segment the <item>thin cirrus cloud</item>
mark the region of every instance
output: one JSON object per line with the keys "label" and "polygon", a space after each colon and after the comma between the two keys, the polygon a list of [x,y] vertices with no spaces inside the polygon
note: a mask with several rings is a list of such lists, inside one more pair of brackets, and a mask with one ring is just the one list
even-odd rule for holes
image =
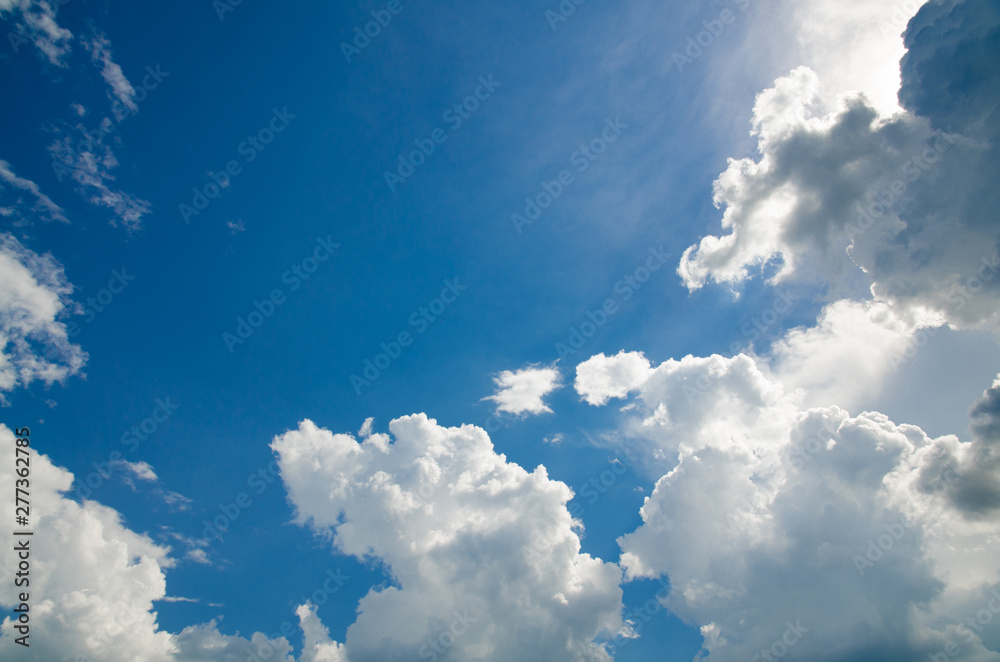
{"label": "thin cirrus cloud", "polygon": [[98,34],[86,46],[92,57],[93,63],[101,65],[101,72],[102,76],[111,89],[112,96],[134,112],[137,108],[134,98],[135,90],[124,74],[120,66],[112,58],[110,42],[104,34]]}
{"label": "thin cirrus cloud", "polygon": [[496,403],[496,413],[507,413],[517,416],[535,415],[553,412],[543,400],[546,396],[562,387],[560,373],[556,367],[528,367],[515,371],[503,371],[494,378],[496,393],[483,399]]}
{"label": "thin cirrus cloud", "polygon": [[[29,225],[36,219],[69,223],[64,211],[46,195],[41,190],[39,186],[34,182],[16,175],[8,162],[0,159],[0,179],[10,190],[5,189],[4,200],[5,207],[0,208],[0,215],[7,217],[15,217],[13,223],[17,225]],[[24,200],[21,192],[27,192],[31,198],[30,204]],[[12,192],[14,199],[6,203]]]}

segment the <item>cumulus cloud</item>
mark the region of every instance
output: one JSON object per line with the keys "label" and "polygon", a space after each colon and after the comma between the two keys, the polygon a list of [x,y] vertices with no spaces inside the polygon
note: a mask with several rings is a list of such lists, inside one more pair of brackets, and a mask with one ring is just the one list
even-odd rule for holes
{"label": "cumulus cloud", "polygon": [[350,435],[330,433],[307,420],[272,443],[298,521],[331,538],[337,551],[364,559],[379,559],[391,574],[392,586],[371,590],[359,603],[357,621],[349,627],[343,649],[329,641],[317,626],[314,640],[326,659],[340,659],[344,649],[351,662],[403,660],[445,652],[453,659],[501,660],[524,659],[607,661],[611,658],[596,638],[616,633],[621,627],[620,568],[580,552],[580,522],[573,520],[565,506],[573,494],[565,484],[549,479],[543,466],[530,473],[495,452],[487,434],[477,427],[444,428],[422,414],[395,419],[388,425],[393,437],[377,432],[360,443]]}
{"label": "cumulus cloud", "polygon": [[1000,300],[999,256],[1000,234],[992,211],[1000,200],[995,186],[1000,170],[995,138],[1000,135],[998,69],[993,63],[1000,57],[1000,46],[994,36],[1000,19],[985,3],[947,2],[929,4],[916,15],[908,29],[900,95],[908,110],[885,118],[862,96],[842,97],[839,108],[824,113],[819,102],[820,80],[812,70],[800,67],[758,96],[752,121],[761,158],[732,160],[715,184],[715,204],[725,208],[722,225],[727,234],[708,236],[686,250],[677,271],[691,290],[710,281],[735,285],[751,276],[751,269],[776,270],[770,281],[776,283],[793,278],[829,285],[832,298],[872,296],[893,306],[901,316],[910,311],[934,311],[955,328],[996,325]]}
{"label": "cumulus cloud", "polygon": [[[0,182],[5,183],[12,191],[8,193],[6,188],[1,188],[5,193],[5,198],[13,197],[13,207],[6,207],[9,211],[5,216],[18,215],[14,225],[26,225],[36,218],[49,221],[69,222],[62,209],[40,190],[39,186],[33,181],[19,177],[14,173],[9,163],[0,158]],[[25,201],[22,197],[21,191],[29,193],[31,197],[30,203]]]}
{"label": "cumulus cloud", "polygon": [[0,0],[0,14],[13,13],[17,32],[7,36],[12,48],[18,52],[24,43],[33,43],[53,65],[65,66],[65,58],[71,50],[70,42],[73,37],[71,32],[59,26],[55,19],[59,4],[45,0]]}
{"label": "cumulus cloud", "polygon": [[592,357],[577,367],[574,388],[585,401],[592,405],[602,405],[612,398],[621,398],[643,383],[649,374],[650,364],[641,353],[627,352],[623,350],[617,356],[607,357],[602,353]]}
{"label": "cumulus cloud", "polygon": [[80,372],[87,359],[80,347],[69,342],[66,327],[58,318],[75,308],[69,299],[73,289],[66,279],[61,265],[49,254],[39,255],[21,245],[11,234],[0,234],[0,393],[38,381],[50,386]]}
{"label": "cumulus cloud", "polygon": [[[284,636],[255,633],[249,638],[222,634],[214,621],[188,627],[175,634],[159,629],[154,602],[188,601],[167,595],[165,571],[176,565],[169,548],[125,527],[119,512],[93,501],[78,502],[65,497],[73,482],[72,474],[54,465],[47,456],[30,451],[32,519],[30,586],[15,587],[13,580],[18,564],[10,529],[1,534],[4,548],[0,555],[0,606],[7,614],[20,603],[19,592],[28,592],[31,604],[29,649],[16,644],[15,621],[6,614],[0,624],[0,659],[21,659],[31,662],[135,662],[242,662],[253,658],[294,662],[291,645]],[[315,614],[305,607],[298,612],[307,643],[299,662],[329,662],[337,659],[318,641]],[[15,435],[0,423],[0,492],[15,494]],[[14,500],[9,499],[0,504],[0,513],[7,522],[14,522]],[[199,542],[171,534],[200,552]]]}
{"label": "cumulus cloud", "polygon": [[[787,392],[765,364],[746,356],[673,359],[648,370],[643,379],[622,380],[613,388],[635,394],[624,429],[628,443],[646,443],[665,469],[641,510],[643,525],[619,540],[628,578],[668,576],[673,588],[663,603],[688,623],[699,626],[706,637],[708,661],[748,659],[795,630],[777,649],[793,641],[796,660],[917,659],[942,651],[949,642],[962,641],[963,660],[996,660],[1000,619],[978,631],[960,628],[965,616],[978,614],[998,586],[996,542],[1000,528],[996,517],[998,467],[994,415],[999,392],[995,386],[974,409],[976,438],[966,443],[951,435],[932,440],[916,426],[895,424],[882,414],[867,412],[853,417],[837,406],[806,408],[799,392]],[[609,359],[594,357],[599,366]]]}
{"label": "cumulus cloud", "polygon": [[529,367],[516,371],[503,371],[493,379],[497,389],[495,394],[483,399],[494,401],[497,405],[496,413],[509,413],[517,416],[553,413],[543,400],[544,396],[562,387],[560,373],[556,367]]}
{"label": "cumulus cloud", "polygon": [[[800,3],[793,0],[784,3],[779,14],[787,13],[793,28],[798,49],[794,51],[798,62],[816,71],[828,85],[831,102],[836,94],[850,90],[860,91],[880,113],[888,115],[899,110],[896,92],[900,83],[900,59],[904,53],[903,33],[909,21],[925,0],[816,0]],[[769,14],[760,20],[773,19]]]}

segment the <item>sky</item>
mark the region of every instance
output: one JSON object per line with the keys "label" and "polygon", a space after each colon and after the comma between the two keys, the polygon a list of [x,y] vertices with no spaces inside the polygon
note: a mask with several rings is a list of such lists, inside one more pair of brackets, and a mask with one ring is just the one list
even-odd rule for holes
{"label": "sky", "polygon": [[1000,158],[1000,3],[993,0],[727,0],[667,3],[590,1],[271,3],[213,0],[157,4],[86,0],[0,0],[0,659],[52,662],[685,661],[1000,661]]}

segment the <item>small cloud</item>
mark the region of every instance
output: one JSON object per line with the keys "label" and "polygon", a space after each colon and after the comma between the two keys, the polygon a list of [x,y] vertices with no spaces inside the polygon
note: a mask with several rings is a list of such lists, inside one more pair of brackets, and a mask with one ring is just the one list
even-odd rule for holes
{"label": "small cloud", "polygon": [[561,433],[556,433],[556,434],[543,438],[543,443],[555,445],[561,444],[564,439],[564,435]]}
{"label": "small cloud", "polygon": [[497,403],[496,413],[504,412],[519,416],[530,414],[552,413],[551,409],[543,402],[543,398],[550,393],[562,387],[559,370],[553,366],[541,368],[530,367],[517,371],[503,371],[493,379],[498,391],[494,395],[483,398]]}
{"label": "small cloud", "polygon": [[374,418],[370,417],[364,421],[359,431],[359,436],[363,439],[367,439],[372,433]]}
{"label": "small cloud", "polygon": [[184,557],[196,563],[207,565],[211,565],[211,562],[207,554],[204,549],[197,548],[189,550]]}
{"label": "small cloud", "polygon": [[[3,184],[10,186],[17,197],[14,205],[0,209],[0,215],[7,216],[12,216],[16,215],[25,216],[24,212],[18,212],[18,205],[26,205],[17,192],[22,191],[27,192],[33,199],[31,206],[33,212],[32,216],[46,220],[69,223],[61,208],[42,192],[35,182],[18,176],[14,173],[9,163],[0,158],[0,191],[4,190]],[[27,224],[26,221],[19,224]]]}
{"label": "small cloud", "polygon": [[244,223],[242,219],[235,221],[231,220],[227,222],[227,227],[230,231],[230,233],[234,235],[245,231],[245,227]]}
{"label": "small cloud", "polygon": [[86,108],[82,105],[78,103],[74,103],[70,105],[74,111],[77,115],[81,117],[86,116],[87,112]]}
{"label": "small cloud", "polygon": [[167,505],[175,506],[178,510],[185,511],[190,509],[190,504],[194,503],[192,500],[176,492],[170,491],[157,490],[155,494],[161,497]]}
{"label": "small cloud", "polygon": [[113,462],[113,466],[123,472],[126,476],[126,482],[134,487],[130,479],[133,478],[143,481],[152,482],[157,482],[159,479],[152,467],[147,463],[142,461],[134,463],[123,459]]}
{"label": "small cloud", "polygon": [[113,95],[132,111],[138,110],[134,100],[135,90],[125,76],[120,66],[113,61],[110,48],[110,42],[105,35],[98,35],[90,42],[85,45],[95,63],[102,65],[101,75],[110,87]]}

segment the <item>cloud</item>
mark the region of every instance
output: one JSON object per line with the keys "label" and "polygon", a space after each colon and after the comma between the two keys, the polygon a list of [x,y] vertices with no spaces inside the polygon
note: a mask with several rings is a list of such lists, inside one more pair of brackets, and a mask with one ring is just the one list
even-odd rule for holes
{"label": "cloud", "polygon": [[[409,660],[442,648],[454,659],[502,660],[525,659],[608,661],[612,659],[596,639],[621,629],[622,594],[618,567],[580,552],[579,523],[571,517],[565,505],[573,494],[565,484],[549,479],[543,466],[530,473],[495,452],[487,434],[477,427],[444,428],[422,414],[395,419],[388,425],[392,435],[373,434],[359,444],[352,436],[321,430],[308,420],[272,443],[298,521],[331,538],[336,551],[363,559],[379,559],[391,576],[392,586],[372,590],[360,601],[357,621],[348,629],[344,646],[351,662]],[[328,650],[333,643],[317,635]],[[341,652],[323,651],[334,659]]]}
{"label": "cloud", "polygon": [[621,398],[643,383],[648,376],[650,364],[641,353],[628,353],[621,351],[617,356],[607,357],[602,353],[592,357],[578,366],[574,388],[585,401],[592,405],[602,405],[612,398]]}
{"label": "cloud", "polygon": [[120,66],[113,61],[110,48],[111,44],[105,35],[100,34],[84,45],[92,56],[93,63],[102,65],[101,75],[111,89],[112,97],[117,99],[134,112],[138,110],[134,100],[135,90],[124,74]]}
{"label": "cloud", "polygon": [[74,36],[70,31],[60,27],[55,20],[58,4],[53,4],[45,0],[0,0],[0,12],[14,12],[17,32],[13,38],[8,37],[16,52],[20,49],[21,41],[31,42],[44,54],[51,63],[57,66],[66,66],[64,61],[71,49],[70,42]]}
{"label": "cloud", "polygon": [[913,20],[907,34],[900,95],[908,110],[885,118],[861,96],[842,97],[839,108],[824,114],[819,98],[820,80],[812,70],[800,67],[758,96],[752,121],[761,158],[732,160],[715,184],[715,203],[725,209],[721,225],[729,233],[705,238],[684,252],[678,271],[688,289],[698,289],[710,281],[736,285],[750,277],[752,269],[775,270],[771,283],[794,279],[826,285],[832,298],[875,296],[903,316],[909,311],[933,311],[955,328],[996,327],[1000,300],[1000,254],[1000,233],[992,211],[1000,201],[994,182],[1000,177],[1000,113],[995,112],[1000,98],[1000,70],[991,63],[1000,58],[1000,46],[994,36],[1000,18],[982,5],[964,2],[926,5]]}
{"label": "cloud", "polygon": [[123,459],[112,462],[112,466],[121,470],[130,478],[135,478],[142,481],[153,482],[158,482],[159,479],[152,467],[148,463],[141,461],[134,463]]}
{"label": "cloud", "polygon": [[39,255],[26,248],[13,236],[0,233],[0,393],[25,386],[36,380],[49,385],[80,373],[88,357],[80,347],[69,342],[66,327],[58,318],[75,308],[69,299],[73,289],[66,279],[61,265],[49,254]]}
{"label": "cloud", "polygon": [[[995,660],[997,625],[966,635],[958,626],[983,608],[998,585],[994,539],[1000,534],[1000,521],[995,516],[1000,475],[994,417],[1000,381],[973,410],[978,427],[973,442],[960,442],[954,435],[931,439],[916,426],[896,424],[880,413],[866,412],[854,417],[837,406],[805,408],[801,392],[787,392],[768,366],[749,356],[687,357],[650,368],[642,379],[625,378],[605,389],[635,393],[622,426],[622,443],[635,444],[656,459],[663,472],[641,510],[643,525],[619,540],[627,578],[669,576],[672,588],[664,604],[687,623],[701,627],[709,645],[708,660],[746,660],[780,640],[791,625],[796,631],[793,655],[799,660],[920,659],[960,640],[969,660]],[[597,365],[607,364],[607,357],[594,357]]]}
{"label": "cloud", "polygon": [[814,327],[796,327],[772,345],[771,358],[775,374],[787,390],[801,390],[806,406],[822,406],[834,404],[852,411],[881,392],[886,381],[906,359],[906,354],[916,342],[918,332],[926,328],[935,328],[942,323],[941,317],[924,311],[903,310],[899,315],[891,306],[879,301],[858,301],[843,300],[824,306]]}
{"label": "cloud", "polygon": [[[16,191],[15,207],[11,208],[11,213],[17,213],[19,219],[16,225],[28,225],[35,218],[48,221],[57,221],[65,223],[69,223],[62,209],[40,190],[39,186],[33,181],[19,177],[12,170],[9,163],[0,158],[0,181],[4,182]],[[27,191],[34,199],[29,207],[32,211],[31,217],[22,209],[27,206],[17,191]]]}
{"label": "cloud", "polygon": [[529,414],[534,415],[553,412],[543,401],[543,397],[562,387],[559,370],[554,367],[537,368],[529,367],[516,371],[503,371],[493,379],[497,389],[496,393],[483,399],[494,401],[497,405],[496,413],[508,413],[518,416]]}
{"label": "cloud", "polygon": [[109,185],[116,180],[112,172],[119,163],[110,147],[104,144],[104,133],[98,129],[88,134],[83,125],[77,125],[76,130],[80,137],[75,146],[73,137],[64,136],[51,144],[48,150],[54,161],[60,179],[67,174],[79,185],[76,190],[91,204],[112,210],[115,215],[110,222],[113,227],[123,226],[129,232],[139,230],[143,217],[150,212],[150,203]]}
{"label": "cloud", "polygon": [[[55,660],[118,662],[242,662],[256,655],[263,659],[293,662],[292,647],[284,637],[254,633],[250,639],[222,634],[214,621],[185,628],[176,634],[159,629],[153,603],[186,601],[190,599],[167,596],[165,570],[177,565],[168,547],[155,544],[150,538],[124,527],[120,513],[91,500],[80,503],[65,497],[73,482],[72,474],[54,465],[48,457],[31,451],[31,563],[29,595],[31,604],[30,648],[24,648],[13,641],[19,635],[8,613],[19,604],[23,587],[16,587],[13,581],[17,566],[12,537],[5,538],[4,551],[0,553],[0,607],[5,614],[0,624],[0,658],[48,662]],[[0,423],[0,492],[14,494],[15,435]],[[0,503],[0,512],[7,522],[14,522],[14,504],[12,499]],[[330,660],[307,652],[299,662]],[[312,623],[308,618],[302,620],[309,644]]]}
{"label": "cloud", "polygon": [[[888,115],[899,110],[896,94],[900,81],[899,62],[905,51],[902,35],[910,19],[925,0],[898,0],[875,2],[868,0],[815,0],[806,3],[790,0],[777,10],[778,15],[787,13],[793,26],[795,46],[791,49],[798,62],[816,71],[829,87],[831,101],[836,94],[848,91],[860,91],[881,114]],[[759,20],[770,20],[775,17],[771,14],[763,14]]]}

